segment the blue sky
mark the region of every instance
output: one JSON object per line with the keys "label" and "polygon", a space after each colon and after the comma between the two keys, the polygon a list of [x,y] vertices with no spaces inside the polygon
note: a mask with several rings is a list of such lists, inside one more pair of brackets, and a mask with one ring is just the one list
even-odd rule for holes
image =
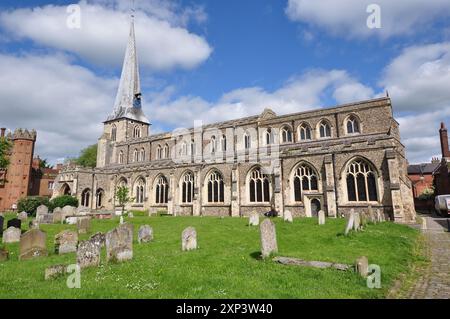
{"label": "blue sky", "polygon": [[[186,1],[137,0],[136,31],[143,82],[144,111],[153,123],[153,133],[193,125],[193,120],[217,121],[257,114],[267,106],[280,114],[312,109],[379,96],[389,89],[410,162],[428,161],[431,157],[440,155],[437,132],[440,120],[450,124],[450,94],[448,88],[450,77],[450,1],[378,1],[381,11],[381,29],[367,29],[367,5],[374,1],[356,0],[337,0],[306,1],[302,0]],[[65,26],[67,6],[75,1],[18,1],[3,0],[0,5],[0,96],[0,125],[12,129],[18,127],[38,129],[37,154],[54,162],[77,155],[84,146],[95,143],[101,132],[101,123],[112,109],[128,32],[130,0],[85,0],[80,2],[81,14],[80,29],[70,30]]]}

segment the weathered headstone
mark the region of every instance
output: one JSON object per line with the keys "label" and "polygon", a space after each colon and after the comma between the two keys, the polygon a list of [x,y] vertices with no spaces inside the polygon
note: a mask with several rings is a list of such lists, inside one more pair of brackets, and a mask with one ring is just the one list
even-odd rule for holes
{"label": "weathered headstone", "polygon": [[360,221],[360,215],[359,213],[355,213],[354,216],[354,221],[353,228],[355,231],[359,231],[360,229],[361,224]]}
{"label": "weathered headstone", "polygon": [[72,206],[67,205],[62,208],[62,221],[64,222],[67,217],[72,216],[76,216],[76,208]]}
{"label": "weathered headstone", "polygon": [[77,220],[77,225],[78,233],[81,234],[85,234],[89,232],[90,230],[91,218],[89,217],[78,217]]}
{"label": "weathered headstone", "polygon": [[78,239],[78,235],[76,232],[68,230],[64,230],[56,235],[55,238],[55,253],[60,255],[63,254],[75,252],[77,251]]}
{"label": "weathered headstone", "polygon": [[90,237],[90,241],[91,241],[97,244],[101,248],[105,246],[106,238],[105,234],[101,232],[98,232]]}
{"label": "weathered headstone", "polygon": [[0,262],[2,262],[8,260],[9,256],[9,254],[7,250],[3,248],[0,248]]}
{"label": "weathered headstone", "polygon": [[249,219],[249,226],[258,226],[259,224],[259,214],[255,212],[253,213],[251,213]]}
{"label": "weathered headstone", "polygon": [[325,212],[322,210],[321,209],[318,213],[318,221],[319,225],[324,225],[325,223],[326,218],[325,216]]}
{"label": "weathered headstone", "polygon": [[3,234],[2,242],[5,243],[13,243],[20,242],[21,232],[21,230],[15,227],[9,227]]}
{"label": "weathered headstone", "polygon": [[100,255],[101,251],[100,247],[95,242],[90,240],[86,240],[79,243],[77,251],[77,264],[82,268],[90,267],[95,266],[93,267],[99,266],[100,262]]}
{"label": "weathered headstone", "polygon": [[45,270],[45,280],[49,280],[54,279],[61,276],[65,274],[67,270],[67,267],[64,265],[55,265],[53,266],[47,267]]}
{"label": "weathered headstone", "polygon": [[383,222],[383,217],[381,211],[380,213],[380,209],[377,209],[376,212],[376,216],[379,223]]}
{"label": "weathered headstone", "polygon": [[14,227],[20,229],[21,229],[21,220],[20,220],[16,218],[12,219],[7,222],[7,228]]}
{"label": "weathered headstone", "polygon": [[368,261],[367,257],[363,256],[357,259],[355,263],[355,268],[359,275],[360,275],[363,277],[367,277],[368,273]]}
{"label": "weathered headstone", "polygon": [[23,211],[24,212],[19,213],[17,217],[20,221],[25,223],[27,221],[28,217],[28,216],[27,212]]}
{"label": "weathered headstone", "polygon": [[360,226],[361,228],[365,227],[368,223],[368,214],[364,211],[360,213]]}
{"label": "weathered headstone", "polygon": [[283,218],[285,222],[287,222],[292,223],[293,221],[293,217],[291,212],[289,211],[284,211],[284,213]]}
{"label": "weathered headstone", "polygon": [[120,216],[119,224],[120,222],[120,224],[124,224],[124,220],[123,216]]}
{"label": "weathered headstone", "polygon": [[347,235],[353,229],[355,217],[355,214],[353,209],[351,209],[348,220],[346,226],[344,234]]}
{"label": "weathered headstone", "polygon": [[0,237],[2,237],[3,233],[4,221],[4,217],[2,216],[0,216]]}
{"label": "weathered headstone", "polygon": [[197,233],[194,227],[187,227],[182,233],[182,251],[186,251],[193,250],[197,249]]}
{"label": "weathered headstone", "polygon": [[36,217],[36,218],[39,224],[52,224],[53,222],[53,215],[51,214],[41,214]]}
{"label": "weathered headstone", "polygon": [[63,221],[63,212],[61,208],[58,207],[54,209],[52,215],[53,219],[53,223],[62,223]]}
{"label": "weathered headstone", "polygon": [[28,231],[22,235],[20,241],[19,256],[19,260],[24,260],[42,256],[47,256],[48,252],[46,246],[46,240],[47,236],[46,233],[36,229]]}
{"label": "weathered headstone", "polygon": [[48,214],[48,207],[44,205],[41,205],[37,207],[36,212],[36,217],[40,217],[38,216],[42,215]]}
{"label": "weathered headstone", "polygon": [[78,220],[78,217],[72,216],[70,217],[65,218],[65,223],[69,225],[76,225]]}
{"label": "weathered headstone", "polygon": [[120,262],[132,259],[133,255],[133,225],[128,223],[120,225],[106,234],[106,253],[107,261],[113,261]]}
{"label": "weathered headstone", "polygon": [[138,233],[138,243],[145,243],[149,242],[153,240],[153,230],[151,226],[147,225],[143,225],[139,228]]}
{"label": "weathered headstone", "polygon": [[29,229],[39,229],[39,223],[36,218],[33,218],[29,223]]}
{"label": "weathered headstone", "polygon": [[267,258],[272,254],[278,252],[278,249],[276,235],[275,224],[270,219],[266,219],[261,223],[260,228],[261,251],[262,258]]}
{"label": "weathered headstone", "polygon": [[374,214],[373,209],[371,205],[368,205],[368,212],[369,220],[371,223],[375,223],[376,221],[374,217]]}

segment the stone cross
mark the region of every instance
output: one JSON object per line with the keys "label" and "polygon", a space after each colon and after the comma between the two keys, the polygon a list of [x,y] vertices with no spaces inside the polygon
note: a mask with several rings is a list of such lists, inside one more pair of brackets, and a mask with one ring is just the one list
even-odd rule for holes
{"label": "stone cross", "polygon": [[21,232],[21,231],[19,228],[13,227],[12,226],[8,228],[3,234],[2,242],[5,243],[15,243],[20,242]]}
{"label": "stone cross", "polygon": [[292,223],[293,221],[293,217],[291,212],[287,210],[288,211],[284,211],[283,218],[285,222],[287,222]]}
{"label": "stone cross", "polygon": [[250,214],[249,221],[249,226],[258,226],[259,224],[259,214],[255,212],[254,212]]}
{"label": "stone cross", "polygon": [[353,209],[351,209],[348,220],[346,226],[344,234],[347,235],[352,229],[354,225],[355,214]]}
{"label": "stone cross", "polygon": [[145,243],[149,242],[153,240],[153,230],[151,226],[147,225],[143,225],[139,228],[138,233],[138,243]]}
{"label": "stone cross", "polygon": [[77,250],[77,263],[81,268],[85,268],[94,266],[95,267],[100,265],[100,259],[101,249],[95,242],[90,240],[86,240],[79,243]]}
{"label": "stone cross", "polygon": [[106,245],[107,261],[111,261],[120,262],[132,259],[133,257],[133,224],[125,223],[120,225],[116,228],[106,233]]}
{"label": "stone cross", "polygon": [[325,212],[322,210],[321,209],[318,213],[318,221],[319,225],[324,225],[326,220],[325,216]]}
{"label": "stone cross", "polygon": [[55,238],[55,253],[59,255],[78,251],[77,250],[78,240],[78,236],[77,232],[72,231],[68,230],[64,230],[56,235]]}
{"label": "stone cross", "polygon": [[37,229],[32,229],[23,234],[20,239],[19,256],[19,260],[24,260],[31,259],[37,257],[43,256],[47,256],[48,254],[46,243],[47,236],[45,232],[43,232]]}
{"label": "stone cross", "polygon": [[360,257],[356,260],[355,265],[356,270],[360,276],[361,275],[363,277],[367,277],[368,273],[368,261],[367,257],[363,256],[361,257]]}
{"label": "stone cross", "polygon": [[266,219],[261,223],[260,228],[261,251],[262,258],[267,258],[272,254],[278,252],[278,248],[277,244],[275,224],[270,219]]}
{"label": "stone cross", "polygon": [[197,233],[194,227],[187,227],[182,233],[182,251],[186,251],[193,250],[197,249]]}

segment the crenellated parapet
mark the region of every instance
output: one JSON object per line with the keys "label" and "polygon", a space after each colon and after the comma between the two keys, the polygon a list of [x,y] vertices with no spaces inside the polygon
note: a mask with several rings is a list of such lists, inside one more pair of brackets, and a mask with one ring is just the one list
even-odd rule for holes
{"label": "crenellated parapet", "polygon": [[27,140],[36,141],[37,134],[35,130],[33,129],[30,131],[26,129],[25,130],[20,128],[17,128],[13,133],[9,133],[7,137],[12,140]]}

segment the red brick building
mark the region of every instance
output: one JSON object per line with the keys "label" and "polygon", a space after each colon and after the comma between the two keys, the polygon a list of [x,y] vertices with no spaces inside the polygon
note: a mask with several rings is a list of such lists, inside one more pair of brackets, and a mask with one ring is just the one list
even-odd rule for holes
{"label": "red brick building", "polygon": [[450,154],[448,138],[448,132],[446,127],[444,123],[442,123],[439,131],[440,137],[442,157],[441,161],[438,166],[434,172],[435,195],[441,195],[450,194]]}
{"label": "red brick building", "polygon": [[12,148],[8,157],[10,162],[9,166],[4,170],[0,170],[0,211],[10,210],[17,203],[19,199],[28,196],[46,196],[50,197],[52,193],[53,182],[59,171],[60,167],[55,169],[49,168],[40,168],[40,158],[34,159],[34,151],[37,134],[34,130],[30,131],[26,130],[18,129],[5,135],[7,129],[1,128],[1,137],[5,137],[12,142]]}
{"label": "red brick building", "polygon": [[434,178],[433,174],[437,167],[439,166],[440,162],[437,158],[433,158],[431,163],[425,163],[408,165],[408,176],[412,183],[413,189],[413,195],[415,199],[416,199],[428,189],[432,189],[434,186]]}

